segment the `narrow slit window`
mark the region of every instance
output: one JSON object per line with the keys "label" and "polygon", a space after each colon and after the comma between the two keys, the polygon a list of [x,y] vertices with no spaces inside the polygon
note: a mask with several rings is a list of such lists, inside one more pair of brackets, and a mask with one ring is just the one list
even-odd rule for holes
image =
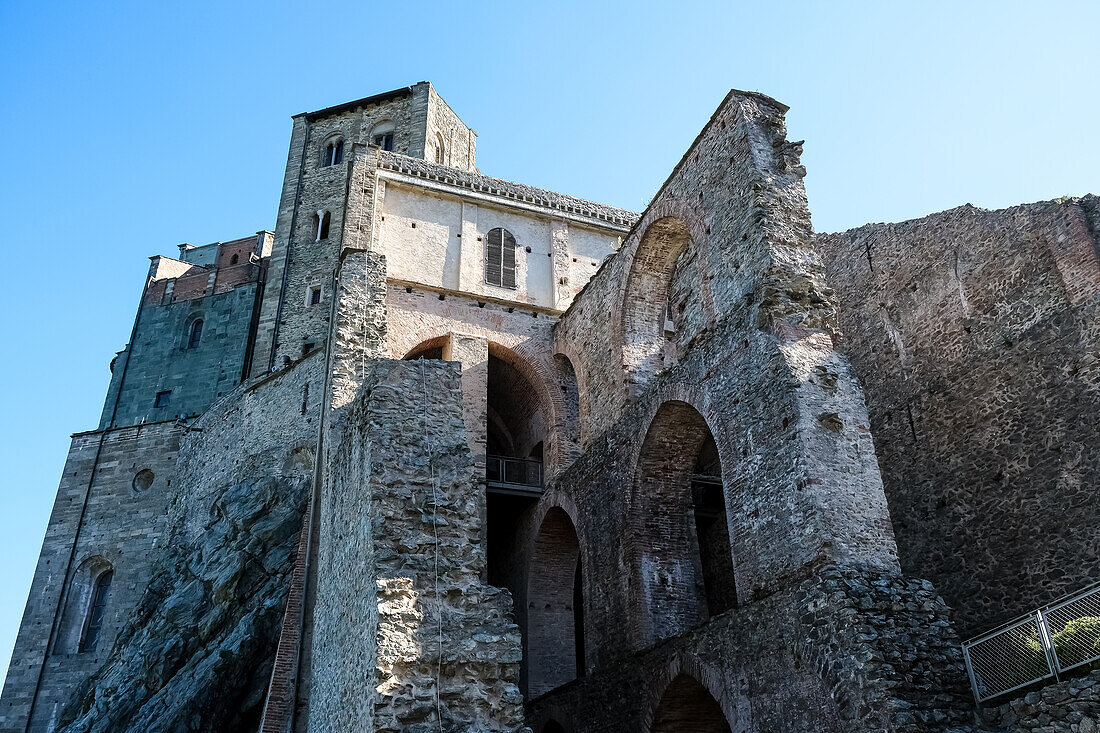
{"label": "narrow slit window", "polygon": [[508,230],[501,228],[494,228],[488,232],[486,239],[486,266],[485,281],[489,284],[512,289],[516,288],[516,242],[514,237]]}
{"label": "narrow slit window", "polygon": [[320,304],[321,300],[321,285],[315,285],[310,288],[308,299],[308,304],[311,306]]}

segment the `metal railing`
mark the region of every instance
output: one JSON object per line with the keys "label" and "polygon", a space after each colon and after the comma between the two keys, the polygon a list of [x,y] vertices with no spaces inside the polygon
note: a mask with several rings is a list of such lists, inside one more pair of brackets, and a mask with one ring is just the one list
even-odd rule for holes
{"label": "metal railing", "polygon": [[535,460],[488,455],[486,459],[486,478],[488,486],[492,489],[507,493],[516,493],[528,495],[542,493],[542,463]]}
{"label": "metal railing", "polygon": [[975,699],[980,703],[1050,678],[1057,680],[1067,672],[1100,660],[1100,582],[1086,589],[1010,622],[992,631],[964,642],[962,648]]}

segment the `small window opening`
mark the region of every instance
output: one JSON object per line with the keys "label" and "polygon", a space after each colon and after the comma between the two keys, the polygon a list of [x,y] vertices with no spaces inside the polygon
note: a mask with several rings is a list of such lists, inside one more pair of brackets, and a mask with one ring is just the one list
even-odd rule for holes
{"label": "small window opening", "polygon": [[442,136],[438,133],[436,133],[435,156],[435,162],[438,164],[445,164],[445,150]]}
{"label": "small window opening", "polygon": [[145,491],[151,487],[154,481],[155,477],[154,473],[148,469],[143,469],[137,473],[132,481],[132,486],[135,491],[139,493]]}
{"label": "small window opening", "polygon": [[315,343],[309,342],[302,345],[302,357],[306,356],[312,352],[315,348]]}
{"label": "small window opening", "polygon": [[320,304],[321,300],[321,285],[315,285],[310,288],[308,299],[308,304],[312,306]]}
{"label": "small window opening", "polygon": [[230,263],[231,265],[235,265],[238,264],[239,260],[239,255],[237,254],[233,254],[231,258]]}
{"label": "small window opening", "polygon": [[488,232],[486,239],[486,259],[485,282],[489,284],[512,289],[516,288],[516,242],[514,237],[508,230],[501,228],[494,228]]}
{"label": "small window opening", "polygon": [[314,214],[314,219],[315,241],[320,241],[328,238],[329,234],[331,215],[329,211],[319,211]]}
{"label": "small window opening", "polygon": [[373,143],[378,146],[387,151],[393,151],[393,132],[386,132],[374,135],[373,139]]}
{"label": "small window opening", "polygon": [[188,336],[188,348],[194,348],[198,346],[201,340],[203,327],[203,319],[197,319],[191,324]]}
{"label": "small window opening", "polygon": [[323,156],[322,165],[327,166],[335,165],[341,163],[343,159],[344,144],[342,139],[336,139],[328,143],[325,148]]}
{"label": "small window opening", "polygon": [[163,408],[169,406],[171,399],[171,390],[164,391],[156,392],[155,403],[155,408]]}
{"label": "small window opening", "polygon": [[79,646],[79,653],[84,653],[95,649],[102,625],[109,591],[114,571],[108,570],[99,575],[96,581],[86,624]]}

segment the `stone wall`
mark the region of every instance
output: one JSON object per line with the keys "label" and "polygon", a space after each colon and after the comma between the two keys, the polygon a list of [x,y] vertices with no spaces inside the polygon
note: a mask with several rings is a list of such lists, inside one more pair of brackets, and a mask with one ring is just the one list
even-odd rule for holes
{"label": "stone wall", "polygon": [[1053,600],[1100,576],[1100,505],[1092,494],[1100,481],[1100,423],[1094,418],[1100,410],[1100,270],[1098,228],[1099,200],[1089,197],[988,211],[966,206],[905,223],[869,226],[816,238],[841,306],[842,348],[866,388],[871,423],[903,566],[907,572],[932,579],[957,614],[960,632],[969,636]]}
{"label": "stone wall", "polygon": [[[427,145],[425,159],[437,162],[449,166],[466,170],[476,170],[476,148],[477,136],[475,132],[466,126],[458,116],[436,92],[434,86],[428,85]],[[441,156],[436,156],[436,150],[441,140],[443,151]]]}
{"label": "stone wall", "polygon": [[[169,422],[74,435],[33,579],[0,703],[0,731],[48,731],[73,692],[101,665],[153,575],[153,566],[167,547],[165,512],[173,493],[172,481],[181,428]],[[93,559],[107,563],[114,571],[102,628],[95,648],[79,654],[77,645],[87,608],[70,592],[77,570]],[[149,487],[134,482],[138,472],[150,470],[154,477]]]}
{"label": "stone wall", "polygon": [[683,675],[699,681],[718,704],[734,733],[788,732],[793,733],[903,731],[913,733],[966,728],[972,715],[958,643],[947,619],[948,609],[924,581],[903,581],[889,576],[861,576],[822,566],[816,575],[798,586],[721,614],[681,636],[598,669],[529,703],[529,724],[537,732],[551,719],[572,733],[649,730],[657,708],[675,694],[672,683]]}
{"label": "stone wall", "polygon": [[[208,727],[229,729],[256,725],[268,683],[308,489],[314,472],[322,390],[323,353],[318,351],[287,369],[250,381],[214,404],[206,413],[183,429],[179,452],[164,456],[173,463],[164,468],[164,497],[155,520],[161,525],[163,549],[145,551],[149,568],[117,602],[117,640],[112,632],[110,652],[83,668],[53,717],[74,731],[141,730],[170,729],[197,716]],[[113,533],[126,526],[119,510],[93,519]],[[120,564],[112,590],[111,609],[115,608],[115,588],[122,589],[124,563]],[[134,523],[142,516],[130,507],[127,514]]]}
{"label": "stone wall", "polygon": [[1089,674],[1049,685],[1027,693],[1021,697],[995,707],[988,707],[982,710],[982,720],[996,730],[1014,733],[1095,733],[1100,730],[1100,669]]}
{"label": "stone wall", "polygon": [[467,446],[460,390],[460,371],[455,363],[423,360],[412,362],[377,361],[365,376],[359,397],[345,408],[343,433],[330,448],[330,464],[323,487],[309,719],[311,731],[454,730],[514,731],[524,727],[518,687],[519,633],[511,619],[508,593],[484,584],[485,550],[480,515],[480,482]]}

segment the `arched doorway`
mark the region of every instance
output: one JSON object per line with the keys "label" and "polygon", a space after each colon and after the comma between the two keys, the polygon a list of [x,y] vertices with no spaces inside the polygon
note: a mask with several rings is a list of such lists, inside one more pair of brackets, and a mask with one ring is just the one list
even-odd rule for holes
{"label": "arched doorway", "polygon": [[554,507],[547,512],[538,531],[531,556],[528,575],[527,610],[527,686],[529,698],[537,697],[582,675],[584,670],[583,613],[579,541],[573,522],[563,509]]}
{"label": "arched doorway", "polygon": [[635,556],[641,618],[637,619],[639,643],[643,647],[679,634],[736,605],[736,593],[719,455],[716,442],[703,416],[687,402],[668,401],[659,408],[648,429],[640,451],[634,482],[630,524]]}
{"label": "arched doorway", "polygon": [[731,728],[719,704],[704,686],[694,678],[685,674],[680,674],[668,685],[653,716],[650,733],[731,733]]}

